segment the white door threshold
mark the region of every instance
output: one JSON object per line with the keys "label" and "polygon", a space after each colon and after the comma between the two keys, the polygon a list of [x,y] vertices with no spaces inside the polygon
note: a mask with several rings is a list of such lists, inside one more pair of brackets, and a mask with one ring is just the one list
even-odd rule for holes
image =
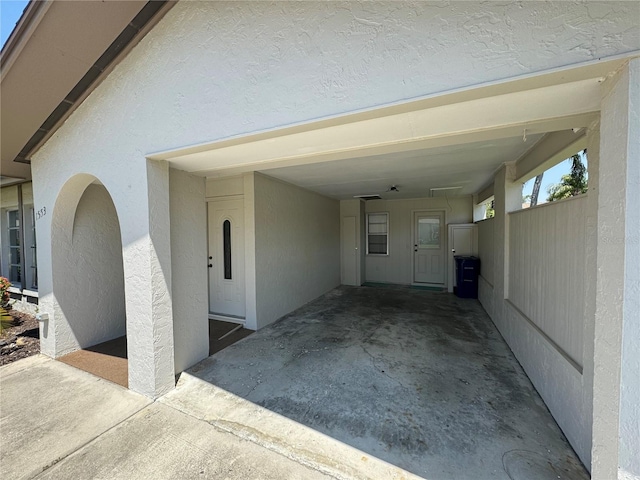
{"label": "white door threshold", "polygon": [[241,317],[232,316],[214,313],[209,313],[208,315],[208,319],[211,320],[216,320],[240,324],[240,325],[244,325],[246,321],[246,319]]}

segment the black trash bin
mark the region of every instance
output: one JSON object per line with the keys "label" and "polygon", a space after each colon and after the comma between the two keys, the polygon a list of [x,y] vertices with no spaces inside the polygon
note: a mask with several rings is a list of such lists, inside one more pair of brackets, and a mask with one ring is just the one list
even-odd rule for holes
{"label": "black trash bin", "polygon": [[454,257],[456,264],[456,278],[457,286],[456,295],[461,298],[478,298],[478,278],[480,267],[480,259],[473,256],[456,256]]}

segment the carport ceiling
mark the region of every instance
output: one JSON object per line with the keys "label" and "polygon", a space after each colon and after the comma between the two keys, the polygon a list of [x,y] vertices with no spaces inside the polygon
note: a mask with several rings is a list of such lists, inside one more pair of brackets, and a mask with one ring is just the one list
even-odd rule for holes
{"label": "carport ceiling", "polygon": [[[516,160],[533,147],[542,138],[543,134],[527,135],[526,142],[522,136],[442,147],[319,163],[263,170],[262,173],[336,199],[348,199],[360,194],[378,194],[385,199],[393,199],[427,197],[432,195],[431,189],[439,189],[449,187],[463,187],[448,191],[447,195],[467,195],[475,193],[488,183],[497,169],[502,163]],[[387,192],[390,185],[396,185],[399,191]]]}

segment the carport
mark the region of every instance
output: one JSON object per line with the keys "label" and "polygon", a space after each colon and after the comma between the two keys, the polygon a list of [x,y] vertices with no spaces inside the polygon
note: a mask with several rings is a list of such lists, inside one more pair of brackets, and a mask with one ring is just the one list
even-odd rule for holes
{"label": "carport", "polygon": [[[188,232],[185,241],[172,243],[172,256],[193,259],[209,256],[209,313],[239,317],[248,328],[258,330],[342,284],[357,286],[367,282],[448,287],[452,264],[447,227],[476,222],[477,238],[476,250],[481,259],[480,304],[504,338],[585,466],[591,464],[594,357],[593,349],[594,304],[586,300],[587,279],[594,270],[595,258],[584,253],[593,252],[595,230],[587,230],[587,213],[597,211],[598,197],[591,195],[522,213],[522,182],[587,146],[590,166],[597,181],[602,80],[614,63],[603,62],[432,96],[360,112],[148,155],[148,159],[168,162],[176,181],[169,194],[180,207],[172,219],[191,215],[192,220],[176,230]],[[418,241],[414,241],[421,213],[439,218],[442,277],[436,281],[416,278]],[[227,250],[234,282],[242,274],[242,290],[229,290],[227,296],[243,308],[226,312],[212,307],[212,296],[225,290],[210,275],[227,275]],[[386,218],[387,251],[370,252],[367,238],[372,213]],[[208,238],[230,239],[197,255],[181,246],[208,232]],[[209,204],[209,212],[198,212],[200,199],[194,194],[190,206],[185,200],[187,190],[195,190],[198,177],[206,177],[204,197]],[[496,218],[479,222],[483,202],[494,197]],[[177,356],[189,342],[179,323],[173,325]],[[192,278],[181,261],[171,275]],[[363,202],[358,196],[376,193],[381,199]],[[257,375],[262,362],[244,366]],[[237,225],[244,227],[242,235],[233,234]],[[245,257],[236,259],[233,252],[241,252]],[[470,426],[469,437],[477,432]]]}
{"label": "carport", "polygon": [[[68,135],[70,142],[50,143],[37,160],[40,201],[52,206],[65,199],[66,183],[84,175],[81,158],[91,158],[95,181],[112,198],[120,228],[122,282],[116,282],[118,303],[125,306],[127,324],[129,388],[154,398],[173,390],[175,375],[206,357],[209,350],[207,316],[235,318],[251,329],[261,329],[342,284],[359,285],[367,281],[445,285],[443,281],[417,281],[407,261],[419,246],[407,235],[423,210],[440,218],[440,239],[445,237],[444,225],[477,220],[474,210],[493,195],[496,218],[478,223],[478,253],[482,262],[479,301],[514,354],[583,463],[590,467],[592,452],[598,457],[596,478],[634,457],[626,452],[638,440],[621,434],[634,424],[633,390],[620,387],[624,384],[635,385],[632,354],[622,352],[622,340],[634,339],[633,326],[624,325],[619,299],[625,297],[624,311],[634,311],[623,293],[633,281],[623,276],[635,253],[620,260],[620,248],[634,244],[625,229],[632,203],[626,196],[636,177],[624,175],[637,153],[630,146],[635,126],[628,106],[637,104],[637,90],[633,90],[638,61],[615,58],[452,90],[367,110],[290,117],[281,129],[268,120],[253,128],[207,131],[140,144],[141,137],[122,132],[127,153],[117,157],[109,148],[98,151],[87,135]],[[73,299],[64,289],[73,253],[67,240],[73,237],[75,207],[62,218],[56,212],[42,221],[38,234],[44,249],[42,310],[53,314],[42,328],[43,352],[55,356],[82,346],[66,312],[75,313]],[[552,206],[522,212],[521,182],[586,145],[589,151],[590,194]],[[376,213],[375,225],[389,225],[373,234],[389,247],[365,254],[364,219]],[[127,158],[136,159],[126,180],[107,158]],[[379,193],[382,199],[364,203],[354,196]],[[70,156],[74,162],[59,176],[57,165]],[[81,113],[65,129],[85,128]],[[160,136],[152,121],[139,123]],[[360,348],[371,369],[375,358]],[[126,104],[127,97],[114,89],[113,95]],[[74,150],[101,155],[67,155]],[[419,443],[409,443],[408,451],[419,451]],[[469,437],[483,427],[471,424]],[[106,114],[119,110],[110,102]],[[141,185],[130,189],[129,177]],[[261,364],[247,366],[259,373]],[[83,311],[96,306],[85,301]],[[441,190],[456,193],[438,197]]]}
{"label": "carport", "polygon": [[[196,407],[184,403],[190,375],[362,451],[427,479],[587,479],[588,475],[515,358],[477,301],[410,287],[352,287],[342,286],[193,367],[179,383],[175,396],[188,414],[208,409],[221,413],[220,395],[200,396]],[[288,442],[286,430],[272,431],[258,421],[257,436],[277,436]],[[237,419],[239,429],[248,428],[251,415]],[[213,421],[227,428],[231,423],[222,416]]]}

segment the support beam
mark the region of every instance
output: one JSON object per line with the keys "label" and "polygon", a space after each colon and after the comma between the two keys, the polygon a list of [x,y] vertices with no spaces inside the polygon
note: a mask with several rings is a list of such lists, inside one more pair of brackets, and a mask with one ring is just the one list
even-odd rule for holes
{"label": "support beam", "polygon": [[491,197],[494,196],[494,183],[491,183],[490,185],[486,187],[476,194],[476,198],[474,199],[476,204],[479,204],[484,202]]}
{"label": "support beam", "polygon": [[268,169],[425,149],[523,136],[525,131],[530,135],[588,126],[597,115],[600,82],[593,78],[571,83],[468,100],[464,93],[448,95],[450,103],[442,105],[440,98],[410,102],[399,106],[379,108],[365,113],[351,114],[272,130],[149,155],[149,159],[168,160],[175,168],[207,176],[239,174],[248,171]]}
{"label": "support beam", "polygon": [[566,130],[548,133],[528,152],[516,162],[515,181],[521,183],[542,173],[555,165],[561,161],[586,148],[586,138],[585,131],[581,130],[576,133],[572,130]]}

